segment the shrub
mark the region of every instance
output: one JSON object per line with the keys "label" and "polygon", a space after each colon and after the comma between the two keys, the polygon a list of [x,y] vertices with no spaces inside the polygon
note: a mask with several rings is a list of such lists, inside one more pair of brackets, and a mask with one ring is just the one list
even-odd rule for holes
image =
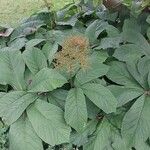
{"label": "shrub", "polygon": [[9,136],[9,144],[5,136],[5,143],[3,147],[8,144],[10,150],[70,150],[74,149],[78,150],[145,150],[150,148],[150,143],[149,139],[150,133],[150,121],[149,117],[150,113],[150,47],[149,43],[150,37],[150,18],[149,13],[143,11],[138,15],[134,15],[133,11],[124,6],[122,10],[108,10],[102,5],[96,5],[88,1],[82,1],[79,3],[71,4],[62,9],[57,12],[51,11],[42,11],[33,15],[12,31],[5,29],[1,30],[0,47],[0,115],[3,123],[10,128],[5,130],[4,134]]}

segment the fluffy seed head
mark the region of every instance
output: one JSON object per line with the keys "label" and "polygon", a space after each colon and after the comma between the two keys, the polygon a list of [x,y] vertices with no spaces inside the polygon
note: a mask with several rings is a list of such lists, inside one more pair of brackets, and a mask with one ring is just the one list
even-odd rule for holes
{"label": "fluffy seed head", "polygon": [[73,36],[68,36],[64,41],[62,45],[62,50],[56,53],[55,60],[56,60],[55,67],[58,68],[66,68],[68,72],[74,71],[77,66],[78,68],[78,66],[82,69],[86,69],[88,66],[88,60],[89,46],[89,42],[87,38],[83,36],[79,35],[75,35]]}

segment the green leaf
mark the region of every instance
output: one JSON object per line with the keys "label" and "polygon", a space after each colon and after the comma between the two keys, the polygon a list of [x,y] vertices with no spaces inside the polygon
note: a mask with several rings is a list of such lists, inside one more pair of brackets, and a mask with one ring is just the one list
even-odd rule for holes
{"label": "green leaf", "polygon": [[54,58],[55,58],[55,54],[57,51],[59,47],[60,46],[56,43],[55,43],[52,48],[48,56],[48,60],[50,64],[51,64]]}
{"label": "green leaf", "polygon": [[63,20],[59,21],[56,22],[57,25],[64,26],[70,26],[74,27],[78,20],[76,15],[71,16],[73,17],[67,18],[63,18]]}
{"label": "green leaf", "polygon": [[121,37],[117,36],[119,37],[111,37],[103,38],[100,43],[100,46],[97,48],[101,49],[114,48],[118,48],[120,44],[122,41]]}
{"label": "green leaf", "polygon": [[[116,37],[120,36],[120,32],[118,28],[117,28],[112,25],[108,25],[107,29],[106,30],[109,38],[110,37]],[[114,15],[114,16],[118,13],[116,12],[113,14],[108,14],[108,18],[109,16],[110,15]],[[111,20],[113,17],[110,16]],[[102,12],[102,14],[103,14],[103,13]],[[116,20],[116,17],[115,18]]]}
{"label": "green leaf", "polygon": [[100,20],[96,20],[90,24],[87,28],[85,32],[85,35],[89,38],[90,42],[90,43],[94,44],[97,40],[98,37],[101,32],[105,30],[108,25],[109,24],[105,22]]}
{"label": "green leaf", "polygon": [[93,150],[94,148],[94,142],[95,138],[91,138],[93,139],[90,139],[87,143],[83,145],[83,150]]}
{"label": "green leaf", "polygon": [[47,62],[46,58],[40,49],[36,48],[31,48],[31,49],[24,51],[23,56],[23,58],[26,64],[32,73],[35,74],[37,73],[42,69],[46,67],[47,67]]}
{"label": "green leaf", "polygon": [[107,113],[111,113],[116,111],[117,104],[117,100],[116,99],[110,91],[110,90],[100,84],[97,84],[89,83],[84,85],[83,84],[82,88],[84,92],[85,95],[96,105],[105,112]]}
{"label": "green leaf", "polygon": [[96,7],[102,4],[102,0],[93,0],[93,4],[95,8]]}
{"label": "green leaf", "polygon": [[57,12],[57,19],[60,20],[64,19],[66,17],[70,16],[75,13],[77,12],[77,5],[75,3],[71,3],[67,5],[63,8]]}
{"label": "green leaf", "polygon": [[143,55],[144,55],[143,50],[142,52],[141,48],[138,48],[140,47],[134,44],[125,44],[127,45],[123,45],[116,49],[115,52],[113,56],[118,59],[118,60],[123,61],[135,60],[139,58]]}
{"label": "green leaf", "polygon": [[36,32],[41,26],[46,25],[42,22],[44,21],[38,20],[37,19],[35,20],[31,19],[33,20],[28,20],[28,22],[25,22],[15,29],[13,33],[11,35],[11,40],[14,40],[16,38],[21,37],[24,36],[22,37],[29,35],[30,35]]}
{"label": "green leaf", "polygon": [[49,54],[53,46],[54,45],[50,42],[48,42],[45,44],[44,45],[42,49],[42,51],[46,58],[48,59]]}
{"label": "green leaf", "polygon": [[83,149],[86,150],[131,150],[128,146],[127,148],[126,140],[121,137],[119,130],[115,127],[113,125],[110,121],[105,118],[104,118],[100,124],[98,126],[96,132],[95,131],[93,135],[90,139],[89,137],[89,141],[84,145],[83,144]]}
{"label": "green leaf", "polygon": [[149,44],[142,34],[138,32],[131,29],[127,29],[129,30],[125,30],[123,33],[123,38],[125,42],[129,42],[135,44],[141,48],[141,49],[145,55],[146,55],[150,56],[150,45]]}
{"label": "green leaf", "polygon": [[110,85],[112,86],[108,86],[108,87],[113,94],[116,98],[118,102],[118,107],[122,106],[127,103],[143,94],[144,92],[145,91],[141,88],[130,88],[122,86]]}
{"label": "green leaf", "polygon": [[49,103],[53,104],[63,109],[64,111],[65,107],[65,103],[68,93],[68,91],[66,90],[61,89],[58,89],[54,90],[51,92],[50,93],[48,96],[48,99]]}
{"label": "green leaf", "polygon": [[138,71],[141,76],[143,76],[143,77],[146,81],[147,83],[147,74],[149,73],[150,67],[150,61],[149,57],[146,56],[138,60],[138,62],[136,66]]}
{"label": "green leaf", "polygon": [[88,111],[88,118],[92,119],[96,119],[95,118],[98,114],[100,112],[100,108],[98,107],[91,101],[86,97],[87,113]]}
{"label": "green leaf", "polygon": [[[123,31],[124,33],[128,33],[129,30],[134,30],[132,31],[140,32],[141,31],[141,27],[137,21],[137,19],[133,17],[129,19],[125,19],[123,27]],[[129,0],[129,1],[130,1],[131,0]],[[130,33],[129,34],[130,36]]]}
{"label": "green leaf", "polygon": [[146,20],[150,25],[150,15],[149,15]]}
{"label": "green leaf", "polygon": [[7,94],[4,92],[0,92],[0,98],[1,98],[5,95]]}
{"label": "green leaf", "polygon": [[37,99],[37,96],[34,94],[32,94],[20,91],[16,91],[12,92],[5,94],[1,97],[0,98],[0,115],[7,124],[9,125],[15,122],[22,114],[29,105]]}
{"label": "green leaf", "polygon": [[8,85],[0,85],[0,91],[5,92],[9,91],[8,90]]}
{"label": "green leaf", "polygon": [[33,80],[30,86],[29,85],[30,92],[46,92],[51,91],[57,88],[63,86],[66,82],[67,84],[67,80],[60,74],[55,70],[53,69],[45,68],[43,69],[37,73],[33,79]]}
{"label": "green leaf", "polygon": [[82,85],[92,80],[102,76],[105,75],[106,75],[107,71],[108,73],[109,68],[110,67],[106,65],[101,62],[101,58],[98,54],[100,53],[96,53],[97,55],[98,56],[93,56],[89,61],[89,66],[86,70],[82,70],[82,69],[78,72],[75,78],[75,85]]}
{"label": "green leaf", "polygon": [[113,150],[132,150],[132,149],[129,145],[128,147],[127,140],[125,139],[123,139],[121,135],[119,130],[117,128],[113,127],[111,127],[111,137],[112,141],[110,142],[113,144],[111,144],[113,148]]}
{"label": "green leaf", "polygon": [[91,120],[91,122],[90,120],[84,130],[80,133],[75,132],[71,135],[70,139],[71,137],[71,143],[73,143],[73,144],[78,146],[79,147],[83,145],[88,142],[89,142],[89,141],[88,137],[92,135],[96,129],[98,121],[96,120]]}
{"label": "green leaf", "polygon": [[136,150],[149,150],[150,148],[150,146],[145,142],[139,140],[139,141],[136,145],[136,147],[135,145]]}
{"label": "green leaf", "polygon": [[137,62],[140,62],[138,61],[140,60],[136,61],[131,60],[127,62],[127,68],[131,75],[132,75],[139,85],[145,89],[149,88],[148,87],[147,79],[147,75],[145,76],[141,74],[140,73],[137,67]]}
{"label": "green leaf", "polygon": [[[107,11],[104,11],[100,12],[102,11],[97,11],[96,14],[98,17],[99,18],[102,20],[107,20],[109,22],[115,22],[118,16],[118,12],[116,11],[115,10],[112,14],[112,11],[111,14],[109,10],[105,10]],[[107,32],[109,37],[112,36],[110,37],[115,36],[119,33],[119,30],[115,27],[113,25],[109,25],[109,23],[106,30]]]}
{"label": "green leaf", "polygon": [[140,86],[137,82],[130,74],[128,71],[125,63],[121,62],[113,61],[115,62],[111,62],[111,65],[109,70],[107,74],[107,77],[114,82],[120,84],[120,85],[124,85],[128,87],[140,87]]}
{"label": "green leaf", "polygon": [[28,40],[25,38],[18,38],[14,40],[10,43],[8,43],[9,45],[9,47],[11,47],[17,50],[19,50],[23,48]]}
{"label": "green leaf", "polygon": [[105,118],[99,126],[97,130],[98,130],[97,133],[96,138],[94,142],[94,149],[92,150],[103,150],[108,146],[110,141],[109,141],[111,134],[110,136],[111,132],[110,127],[110,123],[108,123],[108,122]]}
{"label": "green leaf", "polygon": [[58,48],[58,44],[57,43],[53,44],[49,43],[47,43],[43,46],[42,51],[47,59],[48,59],[50,64],[51,64],[54,58],[56,51],[57,53]]}
{"label": "green leaf", "polygon": [[69,138],[71,130],[69,126],[66,125],[64,118],[64,114],[62,110],[58,107],[56,106],[41,100],[37,100],[27,111],[27,113],[30,121],[34,129],[40,138],[47,143],[53,146],[56,145],[69,142]]}
{"label": "green leaf", "polygon": [[[115,143],[112,144],[113,150],[132,150],[132,149],[128,147],[125,141],[120,138],[116,139]],[[141,150],[141,149],[140,148],[140,150]]]}
{"label": "green leaf", "polygon": [[90,61],[94,63],[96,61],[100,63],[104,63],[108,57],[108,53],[104,50],[101,50],[96,47],[95,49],[94,47],[94,52],[92,54],[90,58],[92,59]]}
{"label": "green leaf", "polygon": [[63,42],[66,36],[65,33],[65,29],[64,31],[58,30],[51,30],[47,32],[47,38],[52,39],[54,41],[55,41],[56,44],[62,45]]}
{"label": "green leaf", "polygon": [[26,49],[30,49],[35,46],[36,46],[41,43],[45,41],[45,39],[32,39],[26,43]]}
{"label": "green leaf", "polygon": [[130,0],[124,0],[123,3],[125,5],[129,7],[132,5],[132,1]]}
{"label": "green leaf", "polygon": [[126,114],[123,120],[121,131],[124,138],[128,139],[129,143],[129,144],[133,144],[135,145],[140,141],[146,141],[149,135],[150,127],[150,120],[149,116],[150,112],[150,97],[145,97],[145,95],[140,96],[137,100],[132,106]]}
{"label": "green leaf", "polygon": [[89,39],[91,43],[94,43],[97,39],[96,35],[95,34],[97,25],[99,21],[97,20],[96,20],[88,26],[86,30],[85,34]]}
{"label": "green leaf", "polygon": [[71,89],[68,94],[66,101],[65,108],[65,119],[67,123],[68,124],[72,127],[78,132],[84,131],[82,130],[86,127],[87,121],[87,111],[85,97],[83,92],[82,89],[78,88],[73,88],[75,89]]}
{"label": "green leaf", "polygon": [[147,36],[150,41],[150,26],[147,31]]}
{"label": "green leaf", "polygon": [[21,52],[17,50],[18,51],[12,50],[1,50],[0,53],[0,84],[7,85],[5,84],[10,84],[14,89],[21,90],[25,89],[24,75],[25,65],[21,55]]}
{"label": "green leaf", "polygon": [[9,150],[43,150],[43,147],[41,139],[38,137],[33,128],[27,117],[23,116],[18,120],[12,125],[11,125],[9,133]]}
{"label": "green leaf", "polygon": [[149,71],[148,78],[148,82],[150,88],[150,73]]}

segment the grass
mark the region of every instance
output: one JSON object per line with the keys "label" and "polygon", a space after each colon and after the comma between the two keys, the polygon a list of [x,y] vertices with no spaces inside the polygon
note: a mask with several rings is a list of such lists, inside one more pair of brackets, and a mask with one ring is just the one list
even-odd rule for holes
{"label": "grass", "polygon": [[[0,0],[0,24],[5,24],[13,26],[17,25],[24,17],[27,17],[39,10],[43,8],[44,8],[44,4],[43,0]],[[51,0],[54,7],[54,9],[58,9],[62,8],[62,7],[70,2],[74,1],[72,0]]]}

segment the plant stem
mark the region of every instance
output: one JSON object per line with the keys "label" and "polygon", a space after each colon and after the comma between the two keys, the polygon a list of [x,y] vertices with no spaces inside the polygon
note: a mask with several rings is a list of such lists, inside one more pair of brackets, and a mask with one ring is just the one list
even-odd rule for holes
{"label": "plant stem", "polygon": [[72,78],[72,74],[70,70],[69,74],[70,78],[70,85],[72,89],[74,86]]}

